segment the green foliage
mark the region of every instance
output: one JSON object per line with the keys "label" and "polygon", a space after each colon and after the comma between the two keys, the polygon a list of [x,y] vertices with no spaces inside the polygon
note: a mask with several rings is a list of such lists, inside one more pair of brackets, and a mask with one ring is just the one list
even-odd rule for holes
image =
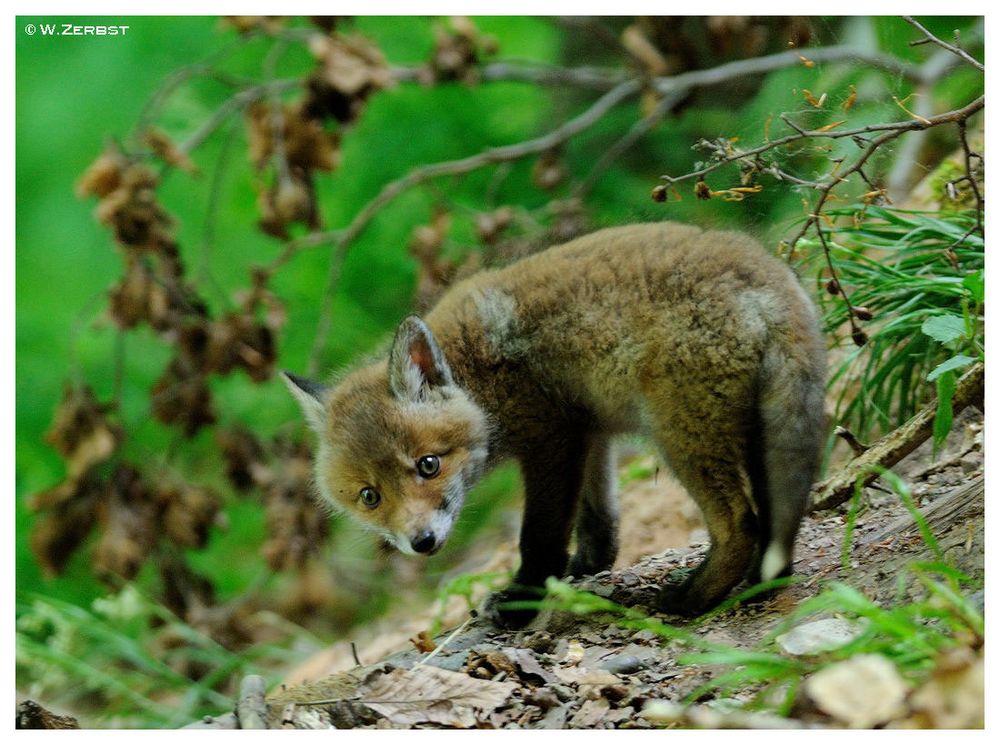
{"label": "green foliage", "polygon": [[441,633],[443,625],[443,618],[448,600],[453,597],[461,597],[466,603],[469,611],[473,610],[477,604],[474,597],[482,587],[488,592],[495,591],[508,584],[511,578],[511,572],[486,572],[460,575],[443,584],[438,591],[437,598],[440,607],[438,615],[433,619],[429,632],[430,637],[434,637]]}
{"label": "green foliage", "polygon": [[114,595],[95,599],[90,608],[35,593],[20,595],[17,604],[16,660],[18,672],[32,681],[28,694],[72,708],[84,701],[100,701],[102,717],[87,724],[138,727],[176,727],[231,707],[235,682],[248,673],[258,673],[276,682],[275,667],[293,664],[321,645],[315,640],[302,644],[308,637],[304,630],[281,622],[283,633],[271,641],[236,651],[227,649],[141,593],[133,584]]}
{"label": "green foliage", "polygon": [[[236,496],[220,470],[220,456],[207,431],[188,441],[150,416],[149,392],[170,360],[170,344],[147,328],[117,334],[105,312],[106,294],[123,264],[89,203],[73,198],[74,183],[107,140],[129,144],[150,121],[176,142],[183,142],[219,113],[240,86],[269,77],[303,79],[316,65],[298,35],[310,26],[304,18],[287,22],[288,39],[255,32],[240,36],[214,18],[120,18],[132,31],[117,39],[17,35],[17,173],[16,584],[39,592],[18,602],[19,673],[54,692],[80,683],[115,707],[143,712],[147,723],[173,724],[219,706],[228,676],[244,670],[241,661],[146,600],[130,621],[112,620],[96,603],[105,591],[85,559],[95,540],[73,555],[61,577],[44,577],[27,544],[38,519],[26,510],[25,499],[62,479],[66,466],[43,440],[64,379],[89,382],[101,402],[115,399],[126,439],[121,457],[224,495],[225,506],[203,549],[184,551],[190,566],[210,581],[221,604],[236,599],[251,583],[270,591],[277,585],[259,552],[268,528],[258,496]],[[573,202],[574,184],[646,111],[630,100],[557,153],[570,178],[550,189],[535,183],[532,158],[426,184],[387,204],[351,245],[328,292],[333,257],[325,243],[300,253],[274,276],[270,288],[285,305],[288,319],[278,344],[279,366],[303,372],[314,347],[322,369],[341,368],[383,343],[396,321],[410,309],[420,267],[407,250],[414,230],[443,208],[453,215],[441,256],[450,260],[481,252],[474,223],[485,210],[513,204],[520,232],[538,232],[555,222],[552,204]],[[665,170],[690,168],[692,142],[720,136],[759,140],[776,113],[802,107],[801,89],[827,90],[838,104],[853,84],[863,91],[850,115],[860,125],[897,115],[891,97],[909,95],[913,85],[902,77],[844,62],[790,67],[750,83],[699,91],[598,178],[581,205],[589,226],[644,220],[672,219],[719,225],[743,224],[776,241],[801,211],[801,194],[780,184],[738,205],[716,199],[703,203],[690,195],[663,207],[648,200],[649,188]],[[521,142],[550,130],[591,104],[597,93],[511,81],[441,82],[431,86],[403,83],[366,99],[364,114],[348,125],[324,123],[338,132],[339,167],[314,179],[323,226],[342,228],[389,182],[424,164],[469,156],[496,145]],[[254,268],[272,263],[284,246],[257,229],[260,212],[256,190],[269,176],[250,165],[242,111],[236,109],[191,155],[202,174],[195,177],[157,161],[157,198],[171,217],[181,257],[214,319],[232,311]],[[542,17],[477,18],[479,28],[497,39],[503,60],[529,60],[543,66],[620,63],[618,53]],[[960,282],[965,305],[954,305],[953,287],[930,292],[936,316],[962,316],[965,332],[944,342],[917,332],[925,348],[920,367],[944,391],[966,360],[981,358],[982,264]],[[276,380],[255,387],[242,374],[210,379],[221,427],[244,425],[261,438],[302,431],[296,407]],[[483,483],[471,498],[446,550],[427,564],[425,595],[454,558],[474,544],[518,490],[516,472],[507,468]],[[362,623],[395,603],[394,576],[336,522],[332,540],[337,562],[359,600],[354,619]],[[422,65],[435,48],[435,19],[376,17],[343,21],[379,46],[392,65]],[[911,35],[898,19],[855,19],[844,35],[850,43],[866,43],[874,29],[882,49],[912,60],[926,59],[928,50],[908,47]],[[786,153],[819,175],[855,144],[844,139],[832,147]],[[958,70],[934,90],[935,100],[962,102],[980,83],[977,77]],[[185,641],[158,660],[152,628],[170,628]],[[145,596],[161,591],[157,573],[147,567],[134,581]],[[196,665],[217,671],[191,686],[172,669]],[[983,254],[972,233],[953,247],[966,271],[965,252]],[[317,340],[322,303],[329,294],[332,333]],[[458,578],[438,591],[470,597],[474,580]],[[821,126],[838,112],[796,111],[811,126]],[[736,168],[712,185],[721,189],[739,183]],[[841,20],[826,19],[823,32],[840,33]],[[625,473],[625,481],[650,475],[638,466]],[[179,708],[161,698],[189,694]],[[968,28],[976,19],[954,19],[954,27]],[[949,230],[965,218],[958,214],[944,221]],[[295,223],[290,234],[301,237],[307,226]],[[295,89],[281,99],[289,104],[302,92]],[[927,313],[906,326],[918,330]],[[857,275],[861,285],[879,277]]]}
{"label": "green foliage", "polygon": [[[824,324],[828,332],[849,348],[831,375],[830,384],[837,393],[837,418],[862,438],[880,428],[883,432],[906,420],[929,395],[923,381],[936,380],[946,395],[948,382],[940,383],[941,376],[983,357],[983,239],[974,232],[975,218],[971,213],[928,213],[860,205],[828,212],[839,220],[830,227],[831,260],[841,285],[848,291],[852,304],[870,313],[874,320],[864,328],[869,339],[862,348],[854,348],[848,333],[848,310],[840,298],[821,292],[824,302]],[[809,241],[810,262],[821,262],[822,248],[818,241]],[[821,287],[829,281],[826,268],[818,271],[818,283]],[[949,423],[941,412],[941,427]]]}

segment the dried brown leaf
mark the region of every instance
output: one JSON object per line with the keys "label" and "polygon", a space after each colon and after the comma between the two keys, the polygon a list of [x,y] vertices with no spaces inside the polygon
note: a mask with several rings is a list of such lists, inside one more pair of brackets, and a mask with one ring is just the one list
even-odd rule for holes
{"label": "dried brown leaf", "polygon": [[359,698],[365,705],[386,717],[396,726],[407,727],[419,724],[434,724],[451,727],[470,728],[477,724],[477,715],[488,714],[505,704],[517,686],[513,683],[478,680],[466,675],[427,665],[408,670],[395,669],[387,673],[378,669],[367,677],[358,691]]}
{"label": "dried brown leaf", "polygon": [[76,482],[93,467],[108,460],[115,452],[122,439],[121,428],[109,420],[108,415],[113,409],[113,405],[99,403],[89,386],[78,386],[67,383],[64,387],[63,395],[52,424],[45,436],[46,441],[53,445],[66,460],[69,482]]}
{"label": "dried brown leaf", "polygon": [[98,512],[101,534],[94,552],[93,565],[100,574],[133,579],[159,540],[159,512],[155,498],[139,471],[128,465],[119,465],[108,483],[105,496],[99,505]]}
{"label": "dried brown leaf", "polygon": [[171,138],[163,131],[154,127],[149,127],[144,134],[143,140],[154,152],[160,158],[167,163],[195,175],[200,174],[200,170],[188,154],[178,148]]}
{"label": "dried brown leaf", "polygon": [[425,654],[429,653],[435,650],[437,646],[427,630],[421,630],[416,636],[411,638],[410,641],[418,652]]}
{"label": "dried brown leaf", "polygon": [[835,717],[849,727],[858,728],[869,728],[900,716],[905,711],[904,702],[909,688],[892,663],[885,656],[874,654],[859,654],[846,660],[831,665],[813,674],[805,681],[805,691],[818,708]]}

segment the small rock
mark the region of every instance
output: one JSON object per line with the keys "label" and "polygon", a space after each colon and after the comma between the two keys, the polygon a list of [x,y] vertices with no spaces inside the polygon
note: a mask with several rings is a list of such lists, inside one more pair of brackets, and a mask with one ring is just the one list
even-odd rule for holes
{"label": "small rock", "polygon": [[568,706],[564,705],[550,708],[546,714],[535,726],[537,729],[563,729],[567,720],[568,712]]}
{"label": "small rock", "polygon": [[566,652],[560,661],[568,665],[576,665],[582,661],[586,652],[584,646],[577,640],[572,639],[568,641]]}
{"label": "small rock", "polygon": [[537,653],[546,653],[551,652],[555,645],[552,635],[545,631],[536,631],[527,637],[524,641],[524,646]]}
{"label": "small rock", "polygon": [[524,702],[536,706],[545,711],[559,705],[560,702],[558,697],[550,688],[539,688],[535,689],[529,689],[524,695]]}
{"label": "small rock", "polygon": [[635,673],[644,667],[643,662],[637,657],[633,655],[617,655],[604,660],[598,667],[612,673],[619,675],[625,675]]}
{"label": "small rock", "polygon": [[826,618],[796,626],[788,632],[777,637],[776,641],[785,653],[799,656],[819,653],[836,649],[854,640],[864,631],[866,624],[839,618]]}
{"label": "small rock", "polygon": [[659,640],[659,636],[655,632],[645,629],[639,631],[632,635],[632,640],[639,643]]}
{"label": "small rock", "polygon": [[551,684],[549,687],[556,695],[561,702],[568,702],[576,699],[576,695],[574,691],[566,685],[556,684]]}
{"label": "small rock", "polygon": [[960,465],[964,473],[968,474],[977,470],[983,466],[983,456],[981,452],[975,451],[971,451],[963,455],[960,461]]}
{"label": "small rock", "polygon": [[900,716],[905,712],[904,700],[907,694],[907,686],[892,663],[885,656],[874,654],[859,654],[842,662],[836,663],[817,672],[806,680],[805,689],[807,694],[817,707],[852,728],[869,728]]}
{"label": "small rock", "polygon": [[649,671],[642,674],[642,679],[649,683],[659,683],[680,676],[683,671],[683,668],[677,668],[677,669],[661,672],[655,672]]}
{"label": "small rock", "polygon": [[569,726],[577,728],[592,728],[602,720],[608,712],[610,708],[609,702],[604,699],[597,699],[595,700],[588,700],[584,702],[574,716],[569,721]]}

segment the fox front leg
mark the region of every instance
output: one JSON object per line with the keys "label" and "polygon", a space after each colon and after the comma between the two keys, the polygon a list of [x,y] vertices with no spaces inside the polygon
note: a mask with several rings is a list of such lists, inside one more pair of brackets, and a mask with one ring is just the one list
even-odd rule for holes
{"label": "fox front leg", "polygon": [[530,622],[537,612],[534,608],[504,608],[505,604],[542,600],[546,578],[564,576],[568,560],[568,547],[576,505],[583,477],[586,448],[583,438],[574,436],[568,439],[550,440],[520,458],[525,491],[525,505],[520,537],[521,565],[509,587],[494,594],[488,599],[484,609],[486,614],[496,625],[519,629]]}

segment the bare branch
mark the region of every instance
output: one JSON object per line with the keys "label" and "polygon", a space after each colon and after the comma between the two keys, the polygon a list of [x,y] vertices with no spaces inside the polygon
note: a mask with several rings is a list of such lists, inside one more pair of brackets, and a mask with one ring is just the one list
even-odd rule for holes
{"label": "bare branch", "polygon": [[345,228],[329,232],[312,234],[288,244],[280,259],[283,263],[304,248],[332,243],[334,247],[328,280],[313,348],[309,361],[309,369],[314,370],[318,364],[330,325],[333,290],[339,277],[343,257],[351,243],[361,234],[375,216],[388,204],[409,189],[442,176],[452,176],[466,174],[488,165],[515,160],[552,149],[592,126],[616,106],[640,90],[640,83],[635,80],[626,80],[601,97],[581,114],[542,136],[516,144],[491,148],[469,157],[420,166],[400,178],[385,185],[379,193],[362,208]]}
{"label": "bare branch", "polygon": [[870,53],[847,45],[798,49],[750,59],[735,61],[705,70],[695,70],[672,76],[659,78],[654,81],[654,87],[662,94],[674,90],[714,85],[750,75],[758,75],[789,67],[804,64],[803,60],[815,62],[853,61],[865,63],[873,67],[903,76],[914,81],[919,79],[919,73],[916,67],[887,55]]}
{"label": "bare branch", "polygon": [[984,72],[984,65],[970,55],[964,50],[957,46],[949,44],[933,34],[925,27],[911,16],[903,16],[904,20],[923,34],[925,38],[914,43],[933,43],[955,55],[974,67],[981,72]]}
{"label": "bare branch", "polygon": [[663,118],[684,96],[684,92],[677,91],[664,95],[651,112],[633,125],[628,132],[603,153],[601,157],[587,175],[577,186],[574,190],[572,196],[576,198],[583,198],[590,190],[602,174],[625,152],[656,126]]}
{"label": "bare branch", "polygon": [[981,155],[972,151],[967,138],[967,120],[961,118],[958,122],[959,134],[964,156],[965,178],[968,182],[976,200],[976,230],[985,238],[982,221],[984,206],[984,200],[974,173],[971,159],[976,158],[982,159]]}
{"label": "bare branch", "polygon": [[[846,501],[853,495],[856,482],[861,478],[866,486],[878,478],[878,472],[872,468],[873,464],[889,469],[931,436],[937,408],[936,398],[904,424],[875,442],[838,472],[819,484],[814,485],[810,498],[810,511],[833,508]],[[971,367],[957,382],[952,401],[952,410],[956,415],[969,405],[981,405],[985,378],[984,365],[980,362]]]}
{"label": "bare branch", "polygon": [[[627,78],[627,72],[623,69],[606,68],[589,66],[567,68],[534,62],[503,61],[487,64],[477,69],[480,80],[489,82],[504,81],[522,82],[546,86],[570,86],[601,91],[607,91]],[[391,68],[390,74],[396,82],[420,82],[426,73],[424,66],[400,66]]]}
{"label": "bare branch", "polygon": [[846,137],[855,137],[876,132],[890,132],[894,137],[906,132],[926,129],[946,123],[964,120],[984,108],[984,97],[980,97],[961,108],[921,120],[916,119],[872,125],[846,130],[804,130],[792,124],[792,128],[798,130],[795,134],[767,142],[757,147],[740,151],[707,165],[700,169],[678,176],[661,175],[661,179],[671,185],[688,180],[700,178],[730,163],[766,152],[800,140],[816,138],[839,139]]}
{"label": "bare branch", "polygon": [[199,147],[233,114],[241,111],[255,102],[271,95],[280,93],[297,87],[302,84],[300,80],[294,79],[282,79],[249,87],[235,94],[228,99],[191,135],[184,141],[178,145],[178,150],[187,155]]}

